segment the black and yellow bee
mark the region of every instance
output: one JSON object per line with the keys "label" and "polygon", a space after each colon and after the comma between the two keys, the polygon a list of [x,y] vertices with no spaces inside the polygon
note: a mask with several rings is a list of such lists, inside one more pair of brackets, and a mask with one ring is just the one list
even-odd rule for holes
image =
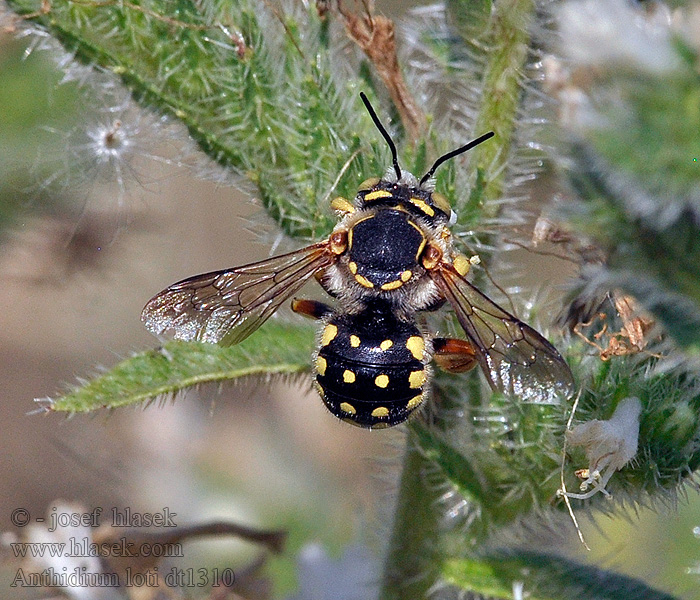
{"label": "black and yellow bee", "polygon": [[[550,402],[570,395],[574,384],[570,370],[556,349],[541,335],[490,300],[466,279],[471,261],[454,249],[449,226],[454,215],[446,198],[434,191],[433,173],[443,162],[494,136],[492,131],[439,158],[421,179],[399,168],[396,147],[363,93],[361,96],[370,114],[392,151],[393,166],[383,178],[372,178],[361,184],[354,202],[338,197],[330,205],[341,216],[329,238],[296,251],[247,265],[188,278],[165,289],[148,302],[141,316],[147,328],[157,335],[172,329],[176,339],[234,344],[249,336],[313,275],[335,302],[335,308],[316,301],[294,299],[291,307],[297,312],[324,322],[315,359],[315,383],[328,409],[338,417],[357,426],[379,428],[400,424],[423,403],[428,395],[432,360],[448,372],[463,372],[479,364],[493,389],[533,402]],[[436,309],[449,302],[466,334],[467,340],[431,336],[419,322],[420,313]]]}

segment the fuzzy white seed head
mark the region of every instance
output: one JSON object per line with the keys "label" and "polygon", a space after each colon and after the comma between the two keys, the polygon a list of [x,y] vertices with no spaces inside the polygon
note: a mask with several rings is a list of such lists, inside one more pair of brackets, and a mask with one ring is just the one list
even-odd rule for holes
{"label": "fuzzy white seed head", "polygon": [[92,141],[90,148],[96,160],[100,162],[108,162],[112,160],[118,160],[123,157],[131,145],[131,141],[128,134],[125,130],[121,121],[117,119],[111,123],[106,125],[99,125],[94,128],[87,131],[88,138]]}

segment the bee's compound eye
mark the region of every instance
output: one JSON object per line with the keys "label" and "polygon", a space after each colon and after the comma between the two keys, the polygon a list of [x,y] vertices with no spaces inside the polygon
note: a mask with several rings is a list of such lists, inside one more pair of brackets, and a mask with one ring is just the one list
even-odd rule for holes
{"label": "bee's compound eye", "polygon": [[434,191],[431,195],[432,204],[436,208],[447,215],[450,215],[452,211],[450,204],[446,198],[442,195]]}

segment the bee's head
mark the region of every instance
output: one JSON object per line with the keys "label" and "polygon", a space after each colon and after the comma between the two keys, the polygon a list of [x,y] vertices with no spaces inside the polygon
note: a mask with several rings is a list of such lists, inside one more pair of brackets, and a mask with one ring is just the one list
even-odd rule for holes
{"label": "bee's head", "polygon": [[[489,132],[456,149],[449,152],[438,158],[429,170],[418,180],[414,175],[407,171],[402,171],[398,163],[397,149],[389,134],[382,124],[364,92],[360,92],[360,96],[368,111],[374,123],[388,144],[392,155],[392,166],[380,181],[390,183],[407,188],[415,192],[426,192],[432,196],[436,196],[433,192],[434,186],[432,178],[437,168],[445,162],[467,151],[494,136],[494,132]],[[443,196],[439,195],[434,204],[438,209],[450,216],[451,210],[448,202]]]}

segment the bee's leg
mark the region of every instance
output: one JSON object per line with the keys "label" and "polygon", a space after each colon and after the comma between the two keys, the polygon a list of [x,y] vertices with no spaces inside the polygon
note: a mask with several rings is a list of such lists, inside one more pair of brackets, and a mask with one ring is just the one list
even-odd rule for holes
{"label": "bee's leg", "polygon": [[434,338],[432,343],[434,352],[433,357],[436,364],[442,369],[450,373],[456,373],[465,372],[474,368],[477,364],[476,353],[472,345],[465,340],[452,338]]}
{"label": "bee's leg", "polygon": [[332,312],[332,308],[324,303],[318,301],[305,299],[298,299],[296,298],[292,300],[291,307],[294,312],[315,319],[320,319],[328,315]]}

